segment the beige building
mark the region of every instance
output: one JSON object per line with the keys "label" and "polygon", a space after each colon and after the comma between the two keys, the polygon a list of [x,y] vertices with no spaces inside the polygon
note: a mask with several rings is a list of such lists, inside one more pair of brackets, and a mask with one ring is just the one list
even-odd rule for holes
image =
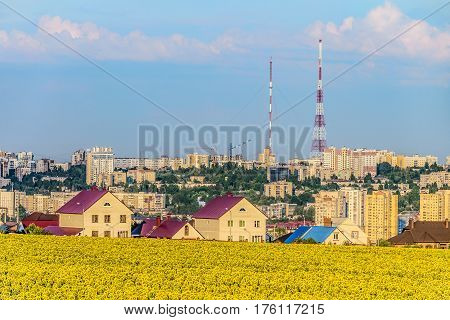
{"label": "beige building", "polygon": [[274,166],[276,163],[276,158],[275,154],[272,153],[271,149],[267,147],[263,151],[258,157],[258,162],[261,167],[266,168],[272,166]]}
{"label": "beige building", "polygon": [[288,195],[292,196],[293,192],[293,186],[292,182],[282,181],[278,181],[276,182],[275,182],[264,184],[264,195],[267,197],[280,198],[284,198]]}
{"label": "beige building", "polygon": [[195,154],[190,154],[186,155],[186,161],[185,166],[188,168],[201,168],[202,166],[207,167],[211,166],[210,165],[210,156],[207,154],[203,154],[193,153]]}
{"label": "beige building", "polygon": [[131,237],[131,217],[132,211],[112,194],[108,191],[92,189],[90,190],[83,190],[57,211],[59,214],[59,227],[65,230],[69,229],[78,231],[77,233],[83,236],[100,237]]}
{"label": "beige building", "polygon": [[165,211],[166,205],[166,199],[165,194],[151,193],[146,193],[142,192],[136,193],[114,192],[113,194],[129,208],[140,212],[147,213],[160,213]]}
{"label": "beige building", "polygon": [[367,245],[369,244],[367,235],[365,233],[362,228],[357,225],[349,218],[336,218],[326,219],[324,226],[331,226],[335,227],[340,230],[345,242],[356,245]]}
{"label": "beige building", "polygon": [[258,207],[267,217],[272,218],[279,218],[277,219],[288,218],[294,216],[295,209],[297,208],[297,204],[292,204],[280,202],[278,203],[274,203],[274,204],[258,206]]}
{"label": "beige building", "polygon": [[445,184],[446,185],[450,186],[450,172],[444,171],[440,171],[436,172],[432,172],[429,174],[421,174],[420,177],[420,187],[422,188],[426,188],[426,187],[431,185],[436,184],[438,188],[442,188]]}
{"label": "beige building", "polygon": [[133,170],[128,170],[126,174],[127,179],[131,180],[134,183],[141,184],[145,182],[147,182],[152,183],[156,181],[156,175],[155,171],[146,169],[131,169]]}
{"label": "beige building", "polygon": [[17,214],[19,207],[25,196],[25,192],[12,191],[8,191],[4,189],[0,189],[0,219],[4,219],[7,217],[13,217]]}
{"label": "beige building", "polygon": [[365,197],[364,210],[364,222],[365,232],[367,235],[370,242],[375,243],[380,240],[386,240],[398,234],[398,196],[391,193],[391,191],[375,191],[371,194],[367,194]]}
{"label": "beige building", "polygon": [[329,147],[323,151],[323,169],[328,170],[328,175],[330,176],[335,175],[339,177],[348,178],[353,173],[358,178],[362,178],[369,174],[375,177],[376,173],[377,161],[379,157],[376,150],[359,149],[353,150],[345,147],[341,148]]}
{"label": "beige building", "polygon": [[450,190],[441,190],[430,194],[420,193],[420,221],[443,221],[450,218]]}
{"label": "beige building", "polygon": [[425,156],[415,155],[411,156],[399,155],[394,155],[396,156],[392,156],[390,165],[391,164],[393,166],[397,166],[403,169],[414,167],[424,167],[427,162],[429,166],[430,165],[437,163],[437,157],[430,155]]}
{"label": "beige building", "polygon": [[228,194],[226,195],[217,197],[206,204],[206,205],[193,215],[194,222],[194,226],[203,237],[208,240],[230,241],[251,242],[265,242],[266,226],[267,217],[257,208],[246,199],[244,197]]}
{"label": "beige building", "polygon": [[315,195],[315,201],[314,205],[315,209],[315,225],[324,225],[324,222],[328,219],[335,218],[343,216],[343,200],[339,192],[340,191],[321,191]]}
{"label": "beige building", "polygon": [[96,184],[100,175],[109,177],[104,179],[109,179],[112,174],[114,170],[114,154],[112,148],[106,147],[95,147],[87,151],[86,158],[86,183],[89,185]]}

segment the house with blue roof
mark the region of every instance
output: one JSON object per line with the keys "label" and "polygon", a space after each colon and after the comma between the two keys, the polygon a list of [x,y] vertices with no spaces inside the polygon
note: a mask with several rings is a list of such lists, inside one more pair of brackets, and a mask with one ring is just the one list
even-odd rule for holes
{"label": "house with blue roof", "polygon": [[368,239],[364,232],[349,219],[350,218],[332,218],[323,226],[301,226],[297,229],[282,242],[288,244],[301,240],[312,240],[317,243],[324,244],[336,244],[340,245],[344,244],[363,245],[368,245]]}
{"label": "house with blue roof", "polygon": [[313,240],[317,243],[324,244],[344,244],[350,241],[346,237],[337,227],[319,226],[301,226],[288,237],[283,243],[289,244],[301,240]]}

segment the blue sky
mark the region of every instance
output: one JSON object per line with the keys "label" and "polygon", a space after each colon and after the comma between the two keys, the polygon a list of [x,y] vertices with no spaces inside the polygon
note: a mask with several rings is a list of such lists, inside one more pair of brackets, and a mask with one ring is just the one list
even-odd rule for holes
{"label": "blue sky", "polygon": [[[316,88],[317,38],[324,38],[324,81],[331,79],[388,40],[446,2],[444,1],[345,1],[330,1],[325,4],[317,1],[225,1],[199,1],[190,4],[179,1],[130,1],[126,3],[103,1],[19,1],[4,1],[52,34],[161,105],[172,114],[195,127],[203,125],[264,125],[267,120],[267,60],[272,55],[274,63],[274,109],[275,125],[283,127],[312,127],[316,100],[312,97],[281,117],[276,117]],[[113,146],[118,156],[135,156],[137,151],[137,128],[139,124],[175,125],[176,121],[62,46],[28,22],[0,4],[0,149],[13,151],[32,150],[38,155],[65,160],[74,149],[102,145]],[[329,145],[389,149],[402,153],[437,154],[441,160],[450,153],[450,102],[449,87],[450,35],[450,5],[434,15],[363,63],[325,88],[325,110]],[[303,152],[308,155],[310,136]]]}

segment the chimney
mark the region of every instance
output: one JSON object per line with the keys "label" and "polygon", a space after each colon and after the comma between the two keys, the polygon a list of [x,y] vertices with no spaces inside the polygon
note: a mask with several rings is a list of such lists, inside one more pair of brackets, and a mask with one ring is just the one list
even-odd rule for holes
{"label": "chimney", "polygon": [[445,228],[448,229],[449,227],[449,222],[448,218],[446,219],[445,220]]}
{"label": "chimney", "polygon": [[414,221],[411,217],[409,220],[409,222],[408,226],[411,231],[414,227]]}
{"label": "chimney", "polygon": [[161,218],[162,217],[158,216],[156,218],[156,227],[159,227],[161,224]]}
{"label": "chimney", "polygon": [[169,212],[166,216],[166,221],[169,221],[171,219],[171,215]]}
{"label": "chimney", "polygon": [[332,222],[331,218],[325,217],[324,217],[323,221],[323,225],[326,227],[332,227]]}

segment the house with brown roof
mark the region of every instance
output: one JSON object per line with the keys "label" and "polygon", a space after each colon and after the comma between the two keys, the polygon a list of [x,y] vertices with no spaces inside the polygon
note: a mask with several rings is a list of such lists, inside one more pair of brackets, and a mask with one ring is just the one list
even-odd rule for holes
{"label": "house with brown roof", "polygon": [[408,226],[403,229],[402,233],[387,240],[393,245],[398,246],[406,246],[415,245],[427,248],[443,248],[448,249],[450,246],[450,231],[448,218],[444,221],[413,221],[412,218],[409,222]]}
{"label": "house with brown roof", "polygon": [[55,212],[59,214],[59,221],[58,228],[53,227],[44,229],[48,232],[57,235],[77,235],[97,237],[131,237],[131,219],[132,211],[111,193],[105,190],[101,190],[96,188],[92,188],[89,190],[83,190]]}
{"label": "house with brown roof", "polygon": [[135,237],[144,237],[160,239],[189,240],[200,240],[205,238],[188,222],[175,219],[168,216],[163,221],[160,217],[144,219],[141,224],[140,224],[133,229],[132,236]]}
{"label": "house with brown roof", "polygon": [[22,223],[25,228],[26,228],[32,224],[36,225],[36,226],[41,228],[45,228],[49,226],[58,226],[58,221],[59,216],[56,214],[47,214],[39,212],[33,212],[33,213],[29,215],[22,219]]}
{"label": "house with brown roof", "polygon": [[230,193],[223,196],[217,197],[210,201],[193,215],[194,226],[205,239],[209,240],[230,241],[265,242],[266,230],[266,223],[267,217],[255,206],[244,197],[240,196],[235,196]]}

